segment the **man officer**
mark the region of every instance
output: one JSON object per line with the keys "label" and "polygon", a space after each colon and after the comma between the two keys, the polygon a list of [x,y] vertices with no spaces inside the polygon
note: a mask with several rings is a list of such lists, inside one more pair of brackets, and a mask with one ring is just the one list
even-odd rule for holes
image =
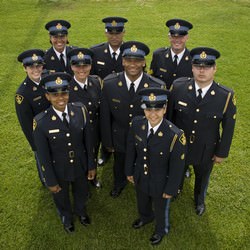
{"label": "man officer", "polygon": [[142,98],[142,106],[145,116],[138,116],[133,119],[131,128],[130,128],[127,142],[126,159],[126,173],[128,181],[135,184],[138,210],[140,218],[133,222],[133,228],[138,229],[150,222],[155,218],[156,222],[155,231],[153,235],[150,239],[152,245],[158,244],[165,235],[169,233],[170,227],[169,218],[170,200],[172,196],[177,194],[178,188],[183,175],[184,167],[185,151],[186,139],[183,132],[172,123],[164,119],[167,106],[167,91],[159,88],[149,88],[138,91]]}
{"label": "man officer", "polygon": [[111,74],[104,79],[102,93],[100,111],[101,109],[101,137],[103,146],[110,152],[114,152],[114,163],[113,167],[114,175],[114,187],[111,191],[110,194],[113,198],[118,197],[127,183],[124,171],[126,146],[126,140],[130,122],[134,116],[142,115],[143,111],[140,106],[140,96],[136,93],[141,89],[151,87],[165,88],[164,82],[145,73],[143,69],[145,66],[145,57],[149,52],[148,46],[140,42],[134,41],[130,41],[122,44],[121,49],[124,71],[120,73]]}
{"label": "man officer", "polygon": [[43,60],[44,52],[39,49],[32,49],[22,52],[17,58],[19,62],[21,62],[27,75],[22,83],[19,87],[16,93],[15,98],[15,103],[16,113],[23,132],[31,147],[35,155],[36,163],[40,180],[44,186],[45,185],[43,178],[41,168],[39,161],[37,157],[37,149],[35,145],[32,132],[33,132],[32,126],[34,117],[41,112],[47,109],[50,105],[49,101],[45,98],[45,91],[40,84],[40,82],[44,64],[44,58]]}
{"label": "man officer", "polygon": [[173,83],[173,87],[169,100],[167,116],[176,126],[184,130],[187,140],[187,146],[188,150],[186,160],[186,166],[193,165],[195,175],[194,198],[196,211],[197,215],[202,215],[205,211],[205,199],[210,175],[214,164],[219,164],[228,156],[230,147],[232,140],[235,125],[236,111],[236,101],[234,93],[232,90],[214,81],[214,76],[216,72],[216,60],[221,55],[217,50],[206,47],[193,48],[190,53],[192,57],[192,69],[194,78],[179,78]]}
{"label": "man officer", "polygon": [[[34,120],[33,126],[35,143],[37,147],[39,161],[41,163],[47,187],[52,192],[54,201],[66,232],[71,234],[74,230],[73,215],[77,215],[82,225],[86,226],[90,224],[90,219],[87,214],[86,210],[86,206],[88,191],[88,185],[87,178],[90,180],[94,178],[96,170],[93,154],[92,136],[89,124],[89,119],[87,111],[85,107],[82,103],[76,103],[68,104],[69,92],[68,88],[71,77],[69,74],[61,73],[54,73],[43,78],[41,82],[47,92],[45,97],[51,102],[51,106],[45,111],[37,115]],[[73,212],[70,200],[70,190],[72,190],[72,194],[74,201],[74,205]]]}
{"label": "man officer", "polygon": [[107,42],[102,43],[91,47],[91,49],[94,53],[91,74],[100,76],[103,79],[108,75],[112,73],[119,72],[123,71],[122,61],[122,57],[121,53],[120,48],[123,42],[123,38],[125,33],[125,29],[124,24],[128,21],[126,18],[113,16],[115,17],[107,17],[102,20],[105,24],[105,34],[107,38]]}
{"label": "man officer", "polygon": [[52,20],[45,25],[45,27],[48,31],[49,32],[50,42],[53,46],[47,50],[45,54],[44,61],[45,59],[45,69],[48,71],[45,73],[64,72],[68,73],[72,75],[73,73],[70,66],[69,59],[67,55],[68,53],[72,48],[72,46],[67,46],[68,42],[68,30],[71,26],[71,25],[68,21],[64,20]]}
{"label": "man officer", "polygon": [[[113,16],[111,17],[107,17],[102,20],[105,24],[105,34],[108,41],[91,47],[91,49],[94,53],[92,66],[91,73],[93,75],[97,75],[103,79],[108,75],[112,73],[119,72],[123,71],[122,60],[122,56],[120,50],[120,46],[122,45],[125,32],[124,24],[128,21],[126,18]],[[102,146],[101,148],[101,155],[98,161],[98,165],[103,165],[107,162],[111,155],[111,153],[106,152]]]}
{"label": "man officer", "polygon": [[166,83],[167,89],[171,89],[170,88],[174,80],[180,77],[192,77],[191,60],[189,51],[186,47],[186,43],[188,39],[188,31],[194,26],[190,22],[180,19],[171,19],[166,22],[166,25],[169,29],[169,33],[168,35],[171,47],[166,47],[160,48],[154,51],[150,67],[149,73],[154,76],[162,80]]}

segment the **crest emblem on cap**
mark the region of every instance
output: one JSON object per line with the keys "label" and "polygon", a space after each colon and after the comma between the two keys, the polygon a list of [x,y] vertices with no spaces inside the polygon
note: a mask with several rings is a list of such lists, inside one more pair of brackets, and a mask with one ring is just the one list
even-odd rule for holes
{"label": "crest emblem on cap", "polygon": [[205,51],[203,51],[200,55],[201,60],[202,59],[206,59],[207,57],[207,55]]}
{"label": "crest emblem on cap", "polygon": [[55,83],[58,85],[61,85],[63,81],[62,80],[60,77],[57,77],[56,81],[55,79]]}
{"label": "crest emblem on cap", "polygon": [[131,52],[136,52],[137,50],[136,44],[135,46],[134,44],[131,48]]}
{"label": "crest emblem on cap", "polygon": [[77,56],[79,60],[80,59],[83,59],[84,58],[84,54],[81,52],[79,52]]}
{"label": "crest emblem on cap", "polygon": [[149,96],[149,101],[155,101],[156,99],[156,95],[155,97],[154,93],[151,93]]}
{"label": "crest emblem on cap", "polygon": [[56,29],[61,30],[62,29],[62,25],[59,23],[56,25]]}
{"label": "crest emblem on cap", "polygon": [[117,23],[114,19],[111,24],[112,28],[113,27],[117,26]]}
{"label": "crest emblem on cap", "polygon": [[177,22],[174,26],[175,29],[178,30],[180,29],[180,24]]}
{"label": "crest emblem on cap", "polygon": [[35,53],[34,55],[33,53],[32,58],[33,61],[37,61],[38,59],[38,57]]}

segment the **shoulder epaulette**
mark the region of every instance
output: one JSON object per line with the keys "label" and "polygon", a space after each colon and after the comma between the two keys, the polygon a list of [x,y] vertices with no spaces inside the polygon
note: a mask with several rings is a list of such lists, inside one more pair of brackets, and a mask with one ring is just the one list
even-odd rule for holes
{"label": "shoulder epaulette", "polygon": [[92,49],[100,47],[106,44],[106,42],[102,42],[104,43],[97,44],[90,47],[90,49]]}
{"label": "shoulder epaulette", "polygon": [[103,80],[97,75],[91,75],[89,76],[90,80],[94,80],[93,81],[97,83],[95,84],[99,84],[99,85],[102,89],[103,85],[102,82],[103,84]]}
{"label": "shoulder epaulette", "polygon": [[165,86],[166,85],[165,82],[153,76],[149,75],[148,75],[150,80],[152,80],[152,81],[157,83],[161,85],[162,87],[162,85]]}
{"label": "shoulder epaulette", "polygon": [[216,83],[218,87],[219,87],[227,92],[231,92],[233,95],[234,91],[233,90],[225,86],[218,83]]}
{"label": "shoulder epaulette", "polygon": [[71,104],[74,106],[80,107],[84,107],[84,104],[81,102],[72,102]]}
{"label": "shoulder epaulette", "polygon": [[116,78],[120,77],[119,76],[122,72],[118,73],[112,73],[107,76],[103,79],[105,81],[110,80]]}
{"label": "shoulder epaulette", "polygon": [[71,46],[67,46],[71,49],[75,49],[79,47],[74,45],[69,45]]}
{"label": "shoulder epaulette", "polygon": [[47,110],[43,111],[35,116],[35,118],[34,118],[37,122],[47,115]]}
{"label": "shoulder epaulette", "polygon": [[170,50],[169,49],[168,47],[162,47],[157,49],[153,52],[156,53],[166,51]]}

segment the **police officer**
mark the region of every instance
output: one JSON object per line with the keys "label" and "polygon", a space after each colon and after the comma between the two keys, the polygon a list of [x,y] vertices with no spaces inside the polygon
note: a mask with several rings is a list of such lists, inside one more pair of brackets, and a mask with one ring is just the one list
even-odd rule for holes
{"label": "police officer", "polygon": [[150,67],[149,73],[158,78],[162,80],[166,83],[167,89],[171,89],[170,88],[174,80],[180,77],[192,77],[191,60],[189,51],[186,47],[186,43],[188,39],[188,31],[194,26],[190,22],[180,19],[171,19],[166,22],[166,25],[169,29],[169,33],[168,35],[170,43],[170,47],[166,47],[160,48],[154,51]]}
{"label": "police officer", "polygon": [[143,111],[140,106],[140,98],[137,92],[141,89],[151,87],[155,87],[164,88],[165,86],[164,82],[149,75],[142,71],[145,66],[145,57],[149,52],[148,46],[140,42],[134,41],[130,41],[122,44],[121,49],[123,60],[124,71],[123,72],[111,74],[104,79],[101,101],[101,133],[103,146],[110,152],[114,152],[114,164],[113,168],[114,172],[114,187],[110,193],[113,198],[118,197],[126,184],[126,177],[124,172],[126,145],[126,139],[129,128],[129,124],[134,116],[143,114]]}
{"label": "police officer", "polygon": [[187,142],[188,150],[186,160],[186,166],[193,164],[195,176],[194,197],[196,212],[199,216],[205,212],[205,199],[210,175],[214,165],[220,163],[228,156],[235,126],[236,110],[236,101],[234,93],[232,90],[214,81],[214,77],[216,70],[216,60],[221,55],[217,50],[206,47],[193,48],[190,53],[192,57],[192,69],[194,78],[179,78],[173,83],[173,87],[169,101],[168,110],[168,117],[175,125],[184,130],[187,138]]}
{"label": "police officer", "polygon": [[42,174],[41,167],[37,158],[36,149],[32,133],[32,129],[33,119],[35,115],[48,108],[50,105],[49,101],[45,98],[45,90],[41,87],[40,82],[44,64],[44,58],[43,60],[44,52],[39,49],[32,49],[23,52],[17,57],[18,61],[22,63],[27,75],[25,79],[19,87],[16,93],[15,98],[15,103],[16,113],[23,132],[31,147],[35,154],[36,162],[40,180],[44,185]]}
{"label": "police officer", "polygon": [[166,112],[167,100],[167,91],[159,88],[148,88],[138,91],[142,98],[142,106],[145,116],[138,116],[133,119],[129,132],[127,144],[126,159],[126,172],[127,178],[131,183],[135,184],[138,212],[140,217],[132,223],[133,228],[138,229],[150,222],[155,218],[156,224],[154,233],[150,239],[152,245],[158,244],[166,234],[168,234],[170,229],[169,214],[170,200],[172,196],[176,194],[183,174],[184,168],[185,151],[186,139],[183,132],[172,123],[163,118]]}
{"label": "police officer", "polygon": [[71,233],[74,231],[73,216],[69,191],[71,185],[74,201],[74,213],[79,217],[80,223],[86,226],[90,224],[90,220],[86,212],[86,205],[88,190],[87,179],[93,179],[95,175],[95,164],[93,154],[93,149],[91,135],[91,130],[89,124],[89,118],[86,109],[82,103],[76,103],[68,104],[68,100],[69,96],[68,87],[71,76],[64,73],[55,73],[42,79],[42,83],[47,91],[46,95],[47,99],[51,102],[51,106],[45,111],[39,114],[35,117],[33,126],[34,132],[34,139],[37,146],[39,159],[42,165],[45,180],[49,190],[52,192],[55,204],[60,215],[64,228],[67,233]]}
{"label": "police officer", "polygon": [[61,72],[66,72],[70,74],[74,74],[73,73],[70,66],[69,59],[67,55],[69,51],[74,47],[66,45],[70,42],[68,42],[68,30],[71,26],[71,25],[68,21],[62,20],[52,20],[45,25],[45,27],[48,31],[49,32],[50,42],[53,46],[47,50],[44,58],[45,62],[45,67],[48,72],[48,73]]}
{"label": "police officer", "polygon": [[[123,38],[125,33],[125,29],[124,24],[128,21],[126,18],[113,16],[111,17],[107,17],[102,20],[105,24],[105,34],[108,41],[91,47],[91,49],[94,53],[91,74],[97,75],[104,79],[108,75],[112,73],[119,72],[123,71],[122,60],[122,56],[120,51],[120,47],[123,42]],[[97,162],[101,166],[105,164],[111,156],[111,153],[106,152],[102,146],[101,149],[101,155]]]}
{"label": "police officer", "polygon": [[97,75],[104,79],[108,75],[115,72],[119,72],[123,71],[122,62],[122,57],[121,53],[120,48],[123,42],[123,38],[125,33],[125,29],[124,25],[128,20],[122,17],[118,17],[107,17],[102,20],[105,24],[105,34],[107,38],[107,42],[102,43],[91,47],[91,49],[94,53],[91,74]]}
{"label": "police officer", "polygon": [[[69,102],[80,102],[84,104],[88,111],[90,122],[91,133],[93,137],[93,140],[95,152],[95,162],[97,162],[97,157],[99,148],[100,140],[100,128],[99,123],[100,109],[101,87],[101,78],[95,75],[89,75],[91,69],[93,52],[91,50],[84,48],[75,48],[69,52],[68,56],[70,59],[71,68],[74,73],[74,75],[70,83],[69,98]],[[100,188],[101,184],[95,177],[91,182],[95,187]]]}

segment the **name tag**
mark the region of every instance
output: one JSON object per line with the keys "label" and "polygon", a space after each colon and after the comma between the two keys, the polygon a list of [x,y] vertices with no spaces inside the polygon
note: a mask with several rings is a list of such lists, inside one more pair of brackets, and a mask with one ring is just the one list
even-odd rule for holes
{"label": "name tag", "polygon": [[61,131],[59,129],[55,129],[53,130],[49,130],[49,134],[55,133],[59,133]]}
{"label": "name tag", "polygon": [[178,105],[179,104],[186,107],[187,105],[187,103],[180,101],[178,101]]}
{"label": "name tag", "polygon": [[112,99],[113,102],[120,103],[121,101],[117,99]]}
{"label": "name tag", "polygon": [[163,72],[167,72],[167,70],[162,68],[158,69]]}
{"label": "name tag", "polygon": [[41,99],[43,97],[39,96],[35,98],[34,97],[33,101],[36,101]]}
{"label": "name tag", "polygon": [[100,61],[97,61],[97,64],[104,65],[105,65],[105,63]]}
{"label": "name tag", "polygon": [[137,135],[135,135],[135,138],[140,141],[142,141],[142,138]]}

